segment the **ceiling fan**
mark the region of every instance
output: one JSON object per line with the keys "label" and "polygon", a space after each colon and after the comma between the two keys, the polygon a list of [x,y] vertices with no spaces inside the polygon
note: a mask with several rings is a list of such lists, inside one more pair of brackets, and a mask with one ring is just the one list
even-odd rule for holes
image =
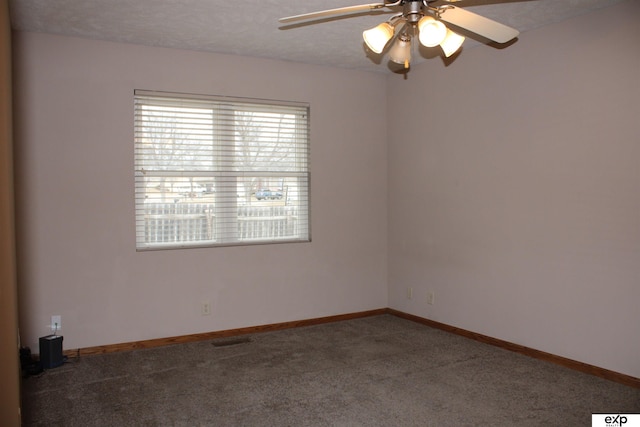
{"label": "ceiling fan", "polygon": [[376,54],[382,54],[389,45],[388,53],[390,60],[409,68],[411,57],[411,43],[416,37],[422,46],[431,47],[440,46],[447,58],[453,55],[461,46],[466,38],[448,28],[443,21],[457,28],[468,31],[500,44],[506,43],[518,36],[520,31],[508,26],[452,5],[461,0],[406,0],[389,1],[358,5],[307,13],[278,19],[282,23],[290,23],[307,20],[315,20],[343,14],[356,12],[365,13],[386,9],[396,13],[385,22],[363,32],[364,43]]}

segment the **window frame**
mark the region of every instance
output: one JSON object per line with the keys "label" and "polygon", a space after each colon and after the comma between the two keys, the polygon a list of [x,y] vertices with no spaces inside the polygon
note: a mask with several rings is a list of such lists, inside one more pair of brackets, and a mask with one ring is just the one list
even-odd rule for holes
{"label": "window frame", "polygon": [[[170,250],[179,249],[311,242],[311,164],[310,103],[209,95],[154,91],[135,89],[134,94],[134,155],[136,251]],[[167,179],[171,180],[171,189],[181,179],[189,178],[192,190],[194,179],[211,179],[213,187],[223,189],[214,195],[208,215],[215,219],[208,233],[212,237],[205,239],[151,242],[148,237],[149,219],[147,200],[150,178],[157,178],[163,183]],[[175,158],[156,160],[157,164],[153,169],[147,167],[152,161],[149,154],[140,154],[148,151],[151,137],[144,133],[145,121],[144,105],[148,108],[167,106],[180,110],[197,109],[192,105],[202,105],[202,111],[211,110],[211,165],[205,170],[192,159],[191,169],[184,169],[184,159],[176,155],[176,170],[163,170],[161,165],[166,161],[172,162]],[[260,114],[280,115],[280,122],[291,114],[293,122],[289,144],[287,161],[295,165],[292,169],[256,170],[249,166],[238,166],[242,157],[238,155],[238,112],[242,111]],[[278,227],[295,230],[292,235],[267,236],[248,238],[240,236],[239,222],[250,218],[239,215],[258,206],[251,206],[253,193],[248,194],[249,206],[243,205],[240,209],[238,188],[243,187],[243,193],[247,193],[245,179],[271,180],[275,178],[294,187],[297,201],[286,210],[271,209],[271,216],[264,216],[263,221],[291,221],[295,226]],[[257,142],[258,151],[271,146],[275,152],[282,140],[268,142]],[[175,221],[180,220],[179,214],[163,214]],[[296,214],[278,216],[273,213],[284,211]],[[289,202],[289,195],[285,192],[284,201],[286,207]],[[177,129],[181,123],[178,117],[173,123]],[[261,129],[260,120],[255,120],[257,128]],[[293,111],[289,115],[282,111]],[[164,147],[164,141],[157,144]],[[161,237],[167,237],[162,230]],[[273,156],[270,161],[277,163]],[[277,136],[281,134],[279,126]]]}

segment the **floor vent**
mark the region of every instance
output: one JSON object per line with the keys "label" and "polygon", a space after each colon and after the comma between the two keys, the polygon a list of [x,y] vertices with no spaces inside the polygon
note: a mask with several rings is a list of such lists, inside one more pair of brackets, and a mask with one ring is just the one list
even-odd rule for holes
{"label": "floor vent", "polygon": [[214,347],[221,347],[230,346],[248,343],[251,342],[251,338],[240,338],[236,339],[233,339],[217,341],[212,343]]}

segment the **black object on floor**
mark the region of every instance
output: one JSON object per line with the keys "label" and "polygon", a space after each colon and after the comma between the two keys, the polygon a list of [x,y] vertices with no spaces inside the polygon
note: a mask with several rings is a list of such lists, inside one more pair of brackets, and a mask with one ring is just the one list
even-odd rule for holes
{"label": "black object on floor", "polygon": [[43,369],[49,369],[57,367],[64,363],[64,359],[62,351],[62,345],[63,337],[58,335],[51,335],[39,338],[40,356],[40,363]]}
{"label": "black object on floor", "polygon": [[22,375],[24,378],[35,375],[38,375],[44,371],[39,361],[35,360],[32,355],[30,347],[21,347],[19,351]]}

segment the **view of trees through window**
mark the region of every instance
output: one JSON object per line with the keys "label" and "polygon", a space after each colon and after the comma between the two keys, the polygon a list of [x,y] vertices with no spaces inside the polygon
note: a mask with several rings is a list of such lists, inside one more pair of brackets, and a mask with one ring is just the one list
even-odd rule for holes
{"label": "view of trees through window", "polygon": [[137,91],[135,101],[136,232],[138,249],[223,245],[309,240],[309,165],[308,106],[287,103],[282,105],[225,98],[178,96]]}

